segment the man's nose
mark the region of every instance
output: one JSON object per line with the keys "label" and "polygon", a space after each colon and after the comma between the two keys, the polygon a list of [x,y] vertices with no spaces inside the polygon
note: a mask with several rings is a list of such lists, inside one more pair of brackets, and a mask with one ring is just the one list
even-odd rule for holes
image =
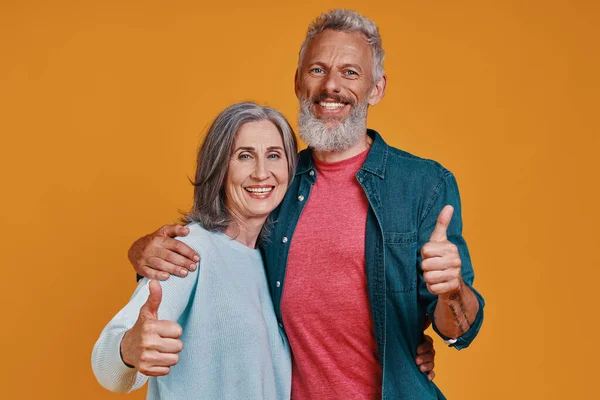
{"label": "man's nose", "polygon": [[339,93],[341,90],[341,78],[338,74],[334,73],[330,73],[326,75],[323,85],[323,87],[327,93]]}

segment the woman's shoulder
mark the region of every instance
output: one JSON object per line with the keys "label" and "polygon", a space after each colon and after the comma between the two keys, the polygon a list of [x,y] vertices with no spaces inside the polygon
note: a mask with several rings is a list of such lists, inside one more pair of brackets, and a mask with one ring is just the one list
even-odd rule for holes
{"label": "woman's shoulder", "polygon": [[222,234],[219,232],[211,231],[206,229],[199,222],[193,222],[185,226],[189,229],[189,235],[177,237],[175,238],[188,245],[195,251],[201,254],[212,248],[214,248],[217,237]]}

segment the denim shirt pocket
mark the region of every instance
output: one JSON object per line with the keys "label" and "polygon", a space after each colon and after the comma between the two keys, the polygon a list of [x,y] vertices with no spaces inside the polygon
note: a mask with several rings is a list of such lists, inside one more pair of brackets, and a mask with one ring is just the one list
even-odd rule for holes
{"label": "denim shirt pocket", "polygon": [[396,232],[384,232],[384,241],[386,269],[387,290],[393,292],[410,292],[415,290],[417,286],[417,232],[398,233]]}

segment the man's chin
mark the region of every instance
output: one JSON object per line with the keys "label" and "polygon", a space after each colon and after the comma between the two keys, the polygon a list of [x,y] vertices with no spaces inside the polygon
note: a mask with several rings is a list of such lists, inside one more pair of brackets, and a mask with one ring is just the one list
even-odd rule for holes
{"label": "man's chin", "polygon": [[345,120],[349,117],[347,116],[334,117],[330,116],[316,116],[313,112],[312,114],[313,118],[317,121],[319,121],[322,125],[328,129],[334,129],[344,124]]}
{"label": "man's chin", "polygon": [[343,125],[344,121],[336,120],[324,120],[326,121],[321,120],[322,125],[328,130],[333,130]]}

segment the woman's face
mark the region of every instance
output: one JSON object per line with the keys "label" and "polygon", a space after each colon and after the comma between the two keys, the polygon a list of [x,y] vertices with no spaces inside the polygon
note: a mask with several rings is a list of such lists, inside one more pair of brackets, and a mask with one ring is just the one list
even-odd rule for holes
{"label": "woman's face", "polygon": [[267,120],[244,123],[236,134],[233,145],[233,151],[230,158],[225,184],[226,202],[228,209],[239,223],[247,223],[253,220],[263,223],[270,212],[274,210],[282,200],[288,186],[288,164],[281,135],[275,125]]}

